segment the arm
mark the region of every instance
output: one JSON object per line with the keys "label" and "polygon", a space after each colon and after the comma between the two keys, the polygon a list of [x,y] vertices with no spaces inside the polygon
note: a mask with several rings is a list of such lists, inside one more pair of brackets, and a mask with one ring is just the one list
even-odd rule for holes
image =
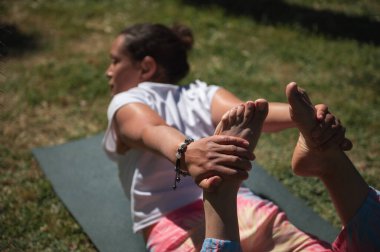
{"label": "arm", "polygon": [[296,126],[295,125],[293,121],[291,120],[289,110],[289,105],[286,103],[271,102],[270,104],[269,102],[269,108],[268,115],[264,123],[263,130],[265,132],[275,132],[283,130],[288,128],[292,128]]}
{"label": "arm", "polygon": [[[293,127],[295,126],[293,122],[290,117],[289,110],[289,104],[273,102],[269,104],[269,110],[268,115],[264,123],[263,128],[263,132],[274,132]],[[232,108],[244,102],[238,98],[233,94],[225,89],[221,88],[216,93],[213,99],[211,107],[212,114],[212,118],[214,125],[218,124],[225,113]]]}
{"label": "arm", "polygon": [[[175,128],[169,126],[158,114],[145,104],[139,103],[132,103],[120,108],[116,113],[115,120],[116,131],[118,135],[118,145],[125,145],[125,149],[132,148],[142,148],[156,153],[166,158],[174,164],[176,160],[175,155],[178,147],[185,140],[185,136]],[[247,141],[239,138],[226,136],[214,136],[198,140],[188,146],[184,159],[181,163],[183,169],[186,169],[185,163],[189,171],[197,183],[206,177],[213,175],[228,175],[233,178],[244,179],[248,176],[247,172],[251,167],[249,160],[252,155],[246,148],[249,145]],[[239,162],[235,162],[237,158]]]}
{"label": "arm", "polygon": [[[269,102],[269,107],[268,114],[264,122],[263,128],[262,132],[277,132],[285,129],[292,128],[296,126],[290,116],[289,109],[289,103]],[[211,107],[212,119],[214,125],[218,125],[223,115],[232,108],[240,104],[245,103],[237,97],[226,89],[220,88],[216,93],[213,99]],[[316,118],[318,121],[322,121],[328,113],[328,108],[324,103],[315,105],[316,114]]]}
{"label": "arm", "polygon": [[369,189],[367,184],[344,152],[339,149],[335,150],[330,150],[320,154],[320,166],[325,172],[319,177],[327,189],[338,214],[344,226],[349,222],[366,199]]}
{"label": "arm", "polygon": [[353,219],[350,220],[348,224],[344,226],[340,233],[338,237],[333,244],[333,251],[380,251],[380,218],[379,214],[380,210],[380,192],[370,188],[364,203],[360,207],[356,213]]}
{"label": "arm", "polygon": [[[171,127],[155,112],[146,105],[139,103],[133,103],[122,107],[118,110],[114,119],[116,128],[118,133],[118,139],[122,143],[118,143],[130,148],[141,148],[149,150],[159,154],[165,157],[173,163],[175,162],[175,154],[178,147],[183,141],[185,137],[182,133]],[[165,138],[165,142],[161,140]]]}

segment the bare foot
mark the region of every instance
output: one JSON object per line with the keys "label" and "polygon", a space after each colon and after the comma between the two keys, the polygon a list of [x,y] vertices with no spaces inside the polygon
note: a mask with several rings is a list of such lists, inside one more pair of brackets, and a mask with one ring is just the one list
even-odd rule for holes
{"label": "bare foot", "polygon": [[256,146],[261,133],[262,126],[265,119],[268,113],[268,104],[266,100],[262,99],[259,99],[254,102],[249,101],[234,108],[229,111],[222,117],[221,121],[216,128],[214,135],[226,135],[237,136],[245,139],[250,142],[250,151],[253,151]]}
{"label": "bare foot", "polygon": [[[295,123],[300,132],[300,135],[292,157],[292,169],[295,174],[301,176],[314,176],[319,177],[325,173],[326,171],[323,164],[328,162],[328,158],[331,153],[339,149],[338,145],[332,145],[328,148],[323,150],[317,147],[319,146],[312,137],[312,133],[313,131],[319,123],[316,117],[316,112],[314,107],[305,91],[297,87],[296,83],[292,82],[286,86],[286,93],[290,106],[290,114],[292,119]],[[339,139],[336,141],[340,141],[344,139]]]}
{"label": "bare foot", "polygon": [[[254,102],[250,101],[233,108],[226,113],[225,113],[220,122],[216,128],[214,135],[224,135],[237,136],[245,139],[249,141],[250,145],[249,147],[250,151],[254,150],[256,146],[262,130],[263,123],[268,113],[268,102],[263,99],[259,99]],[[222,178],[218,176],[214,176],[209,178],[202,181],[201,185],[209,184],[206,188],[214,187],[218,185],[222,182]],[[201,187],[205,188],[204,186]]]}

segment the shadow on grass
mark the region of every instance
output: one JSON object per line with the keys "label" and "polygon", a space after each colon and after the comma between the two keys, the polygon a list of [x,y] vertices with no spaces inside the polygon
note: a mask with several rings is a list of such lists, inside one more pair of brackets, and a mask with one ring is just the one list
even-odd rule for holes
{"label": "shadow on grass", "polygon": [[16,25],[7,23],[0,23],[0,58],[20,56],[27,52],[36,50],[39,47],[37,38],[35,35],[25,34],[22,32],[20,30]]}
{"label": "shadow on grass", "polygon": [[372,20],[370,18],[362,16],[350,16],[345,14],[327,10],[316,10],[303,6],[287,3],[281,0],[256,0],[252,1],[240,0],[182,0],[187,4],[205,7],[211,5],[220,6],[224,8],[227,14],[236,15],[242,15],[250,17],[256,21],[261,23],[274,25],[281,24],[295,25],[313,33],[326,35],[327,37],[337,39],[354,39],[361,43],[380,45],[380,22]]}

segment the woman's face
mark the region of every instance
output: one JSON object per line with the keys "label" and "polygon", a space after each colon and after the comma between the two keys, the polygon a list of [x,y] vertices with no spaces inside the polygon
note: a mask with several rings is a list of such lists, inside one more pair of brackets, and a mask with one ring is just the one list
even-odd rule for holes
{"label": "woman's face", "polygon": [[122,47],[124,40],[123,36],[118,36],[112,45],[110,52],[111,63],[106,71],[107,78],[109,79],[108,85],[110,86],[111,94],[114,95],[121,92],[126,91],[132,88],[137,86],[142,81],[141,76],[141,68],[139,62],[135,62],[127,55],[122,51]]}

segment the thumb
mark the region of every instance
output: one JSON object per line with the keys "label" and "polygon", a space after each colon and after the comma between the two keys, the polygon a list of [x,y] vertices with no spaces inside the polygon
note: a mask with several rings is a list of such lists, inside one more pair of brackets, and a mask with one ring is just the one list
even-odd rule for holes
{"label": "thumb", "polygon": [[216,191],[219,186],[222,182],[223,180],[221,177],[217,176],[214,176],[207,178],[200,181],[198,185],[200,187],[204,190],[208,192],[212,192]]}

